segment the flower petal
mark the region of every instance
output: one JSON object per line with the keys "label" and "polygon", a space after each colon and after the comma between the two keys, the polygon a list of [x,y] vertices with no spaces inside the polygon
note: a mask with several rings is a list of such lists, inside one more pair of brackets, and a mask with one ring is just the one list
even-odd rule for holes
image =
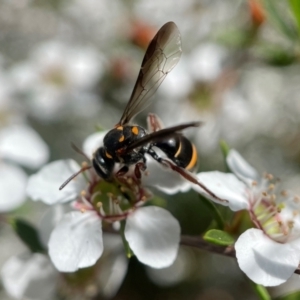
{"label": "flower petal", "polygon": [[158,269],[147,267],[146,270],[148,276],[153,282],[159,286],[173,286],[187,279],[190,274],[190,271],[194,262],[191,258],[192,257],[191,252],[184,248],[182,246],[179,250],[178,255],[176,259],[172,265],[166,268]]}
{"label": "flower petal", "polygon": [[128,260],[125,254],[124,249],[123,242],[120,236],[115,234],[104,234],[103,238],[104,246],[104,251],[102,256],[99,261],[99,272],[97,276],[97,285],[102,295],[110,299],[116,294],[120,287],[123,281],[127,271],[128,265]]}
{"label": "flower petal", "polygon": [[51,204],[62,203],[73,200],[78,196],[80,191],[85,187],[85,181],[82,175],[79,175],[61,190],[59,188],[63,182],[80,169],[79,165],[75,161],[70,159],[71,160],[63,160],[55,161],[51,163],[46,165],[38,172],[34,175],[30,176],[27,188],[27,193],[29,197],[36,201],[40,200],[47,204]]}
{"label": "flower petal", "polygon": [[235,246],[238,263],[240,267],[252,281],[265,286],[275,286],[284,283],[293,274],[299,263],[299,259],[296,250],[288,244],[281,244],[272,240],[259,229],[252,228],[243,233],[236,242]]}
{"label": "flower petal", "polygon": [[249,183],[250,184],[254,181],[260,181],[260,177],[256,170],[235,150],[233,149],[231,150],[230,150],[227,156],[226,161],[231,171],[239,178],[245,182]]}
{"label": "flower petal", "polygon": [[180,237],[180,227],[178,222],[167,210],[157,207],[150,206],[148,207],[143,207],[138,209],[127,218],[125,230],[125,237],[134,253],[141,262],[154,268],[163,268],[171,265],[176,258],[178,250]]}
{"label": "flower petal", "polygon": [[103,146],[103,140],[108,131],[103,131],[99,132],[96,132],[93,134],[87,137],[83,143],[83,150],[86,155],[91,158],[92,158],[93,154],[99,147]]}
{"label": "flower petal", "polygon": [[167,194],[174,194],[180,192],[184,192],[188,191],[191,187],[191,183],[185,179],[180,175],[176,172],[168,168],[163,166],[148,155],[146,155],[147,163],[147,171],[143,174],[142,179],[143,185],[155,187],[160,190]]}
{"label": "flower petal", "polygon": [[49,156],[49,152],[48,147],[38,134],[31,128],[25,125],[13,125],[4,129],[0,133],[0,155],[5,158],[10,159],[27,167],[32,168],[37,168],[44,164],[48,160]]}
{"label": "flower petal", "polygon": [[0,166],[0,212],[7,212],[12,210],[18,207],[25,202],[26,198],[26,194],[25,192],[27,180],[27,176],[21,168],[12,165],[1,163]]}
{"label": "flower petal", "polygon": [[71,207],[66,207],[67,205],[64,206],[60,204],[52,206],[50,208],[46,210],[41,219],[39,227],[39,235],[43,244],[47,249],[48,245],[48,244],[51,233],[55,227],[60,221],[64,216],[65,214],[71,210]]}
{"label": "flower petal", "polygon": [[20,255],[10,257],[5,263],[1,271],[1,276],[4,288],[8,294],[17,299],[23,299],[42,300],[53,299],[56,285],[56,279],[57,273],[50,261],[46,256],[38,253],[24,253]]}
{"label": "flower petal", "polygon": [[228,173],[224,173],[216,171],[211,172],[206,172],[198,173],[197,177],[199,181],[218,197],[228,201],[228,203],[218,201],[197,185],[192,185],[193,189],[200,193],[211,200],[223,205],[228,205],[232,211],[236,211],[249,208],[249,205],[247,196],[246,185],[238,179],[235,175]]}
{"label": "flower petal", "polygon": [[51,234],[48,246],[49,246],[49,254],[52,261],[57,269],[62,272],[73,272],[79,269],[94,265],[101,255],[103,251],[102,228],[100,219],[94,211],[87,211],[84,213],[77,212],[71,212],[65,215],[55,228]]}

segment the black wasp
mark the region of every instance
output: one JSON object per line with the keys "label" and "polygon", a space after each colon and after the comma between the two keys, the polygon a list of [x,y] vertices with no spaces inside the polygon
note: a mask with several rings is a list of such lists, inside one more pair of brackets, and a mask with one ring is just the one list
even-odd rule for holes
{"label": "black wasp", "polygon": [[[217,197],[213,194],[194,177],[189,171],[195,167],[197,162],[197,152],[195,146],[185,137],[179,132],[189,127],[195,127],[200,125],[200,122],[191,122],[167,128],[161,129],[160,123],[157,117],[152,114],[149,115],[148,122],[151,133],[147,133],[143,127],[129,124],[133,117],[146,108],[150,103],[151,97],[155,92],[171,70],[175,67],[179,60],[182,52],[180,32],[174,22],[168,22],[161,27],[150,43],[143,59],[137,80],[128,103],[120,120],[113,129],[108,132],[104,138],[103,147],[98,148],[93,155],[92,164],[97,174],[103,179],[108,180],[113,177],[113,171],[116,163],[120,163],[124,166],[116,173],[120,176],[126,173],[131,165],[135,165],[135,176],[140,177],[141,175],[140,170],[146,170],[146,153],[153,157],[157,162],[168,167],[177,172],[189,181],[199,185],[213,197]],[[71,180],[80,173],[91,167],[90,166],[83,168],[78,172],[69,178],[60,188],[61,189]],[[168,159],[160,157],[155,150],[156,147],[163,151]]]}

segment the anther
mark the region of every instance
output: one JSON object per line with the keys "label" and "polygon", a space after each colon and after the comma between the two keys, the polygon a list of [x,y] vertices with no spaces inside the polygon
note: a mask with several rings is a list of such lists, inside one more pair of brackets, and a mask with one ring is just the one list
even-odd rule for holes
{"label": "anther", "polygon": [[288,227],[291,229],[294,227],[294,221],[291,220],[287,222]]}
{"label": "anther", "polygon": [[268,188],[269,190],[273,190],[275,187],[275,185],[274,184],[270,184]]}
{"label": "anther", "polygon": [[84,208],[82,208],[80,209],[81,213],[85,213],[86,211],[86,209]]}
{"label": "anther", "polygon": [[252,181],[252,186],[257,186],[257,181]]}
{"label": "anther", "polygon": [[84,161],[81,163],[82,168],[84,168],[88,167],[88,163]]}
{"label": "anther", "polygon": [[96,206],[99,208],[101,208],[103,204],[103,203],[99,201],[100,202],[97,202]]}
{"label": "anther", "polygon": [[84,197],[86,196],[86,191],[84,190],[83,189],[80,193],[81,196]]}
{"label": "anther", "polygon": [[287,197],[288,195],[287,191],[285,190],[281,191],[280,193],[283,197]]}

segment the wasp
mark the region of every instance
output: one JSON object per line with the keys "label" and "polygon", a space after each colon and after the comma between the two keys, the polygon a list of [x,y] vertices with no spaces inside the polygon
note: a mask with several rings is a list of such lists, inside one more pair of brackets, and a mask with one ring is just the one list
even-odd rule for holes
{"label": "wasp", "polygon": [[[98,175],[105,180],[110,180],[113,176],[114,167],[117,162],[124,166],[116,173],[119,176],[126,174],[130,166],[135,165],[135,175],[140,179],[142,171],[146,170],[146,153],[159,163],[170,168],[188,180],[199,185],[208,193],[214,197],[218,198],[194,177],[190,171],[194,169],[197,163],[197,152],[194,144],[180,132],[187,128],[200,126],[201,122],[191,122],[167,128],[162,128],[160,121],[154,114],[150,114],[148,118],[148,126],[151,132],[149,133],[142,127],[131,123],[134,117],[143,110],[150,105],[152,97],[171,70],[175,67],[179,60],[182,53],[180,32],[174,22],[168,22],[161,27],[150,43],[145,53],[137,79],[131,95],[120,120],[104,137],[103,146],[97,149],[94,154],[92,160],[92,166]],[[88,166],[83,168],[78,172],[70,177],[60,188],[61,189],[71,180],[80,173],[92,167]],[[155,149],[159,149],[164,153],[166,157],[161,157]]]}

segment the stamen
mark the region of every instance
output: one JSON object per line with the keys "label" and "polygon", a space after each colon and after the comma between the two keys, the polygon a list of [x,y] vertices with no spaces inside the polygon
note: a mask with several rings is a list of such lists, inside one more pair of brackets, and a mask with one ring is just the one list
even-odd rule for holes
{"label": "stamen", "polygon": [[[102,194],[101,191],[98,191],[94,193],[91,198],[91,203],[94,203],[95,199],[97,196]],[[99,203],[98,201],[97,205]]]}
{"label": "stamen", "polygon": [[268,219],[269,220],[277,214],[277,211],[271,211],[270,213],[266,214],[262,214],[259,216],[257,216],[257,220],[261,222],[261,223],[265,223]]}
{"label": "stamen", "polygon": [[257,186],[257,181],[253,181],[252,184],[252,186]]}
{"label": "stamen", "polygon": [[285,190],[281,191],[280,193],[283,197],[287,197],[288,196],[288,192]]}

